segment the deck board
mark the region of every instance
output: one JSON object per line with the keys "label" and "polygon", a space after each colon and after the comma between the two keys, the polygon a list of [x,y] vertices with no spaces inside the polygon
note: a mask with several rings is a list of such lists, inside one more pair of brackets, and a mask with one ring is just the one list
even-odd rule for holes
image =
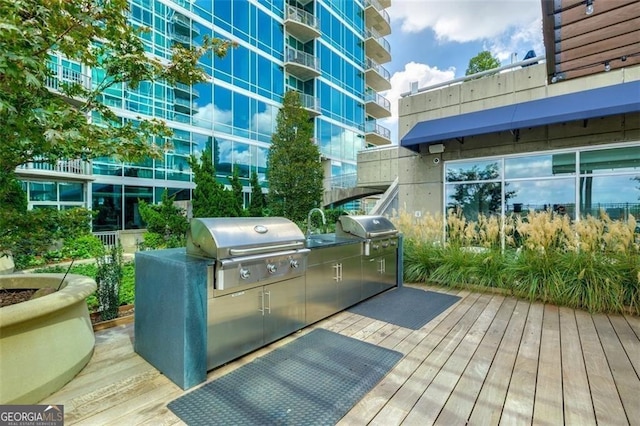
{"label": "deck board", "polygon": [[495,425],[499,423],[514,365],[518,348],[521,340],[529,309],[529,303],[522,301],[518,301],[513,311],[510,321],[493,362],[486,377],[469,419],[469,424],[476,424]]}
{"label": "deck board", "polygon": [[562,376],[562,367],[559,322],[559,311],[557,307],[552,305],[545,305],[542,327],[538,371],[534,407],[533,424],[559,425],[564,423],[563,405],[562,382],[557,378]]}
{"label": "deck board", "polygon": [[[420,329],[414,330],[344,311],[322,320],[302,330],[209,372],[208,383],[317,328],[322,328],[400,352],[404,355],[391,371],[340,420],[339,425],[440,425],[555,424],[639,424],[640,366],[640,318],[635,316],[595,314],[520,300],[500,294],[481,293],[423,286],[413,287],[457,295],[462,298]],[[64,404],[66,425],[184,425],[167,407],[167,403],[186,393],[133,351],[134,333],[133,323],[97,332],[94,355],[86,368],[67,385],[40,403],[45,404]]]}
{"label": "deck board", "polygon": [[625,411],[628,422],[640,422],[640,394],[637,389],[640,389],[640,380],[620,342],[608,318],[603,315],[593,316],[593,321],[604,350],[608,363],[617,367],[610,370],[613,376],[617,390]]}
{"label": "deck board", "polygon": [[530,307],[522,337],[517,354],[500,422],[502,425],[525,424],[532,424],[533,413],[540,347],[543,313],[543,305],[535,304]]}
{"label": "deck board", "polygon": [[[596,419],[599,424],[615,425],[616,424],[626,424],[626,415],[612,376],[599,336],[597,332],[591,315],[584,312],[576,312],[576,318],[584,355],[585,367],[586,367]],[[624,419],[622,423],[618,421]]]}
{"label": "deck board", "polygon": [[564,412],[565,424],[596,425],[595,413],[593,408],[582,347],[576,322],[575,311],[568,308],[560,308],[560,326],[562,353],[562,373]]}
{"label": "deck board", "polygon": [[501,305],[491,325],[483,337],[478,348],[470,360],[434,424],[445,426],[464,423],[468,420],[481,389],[485,378],[494,359],[516,304],[515,299],[502,299]]}

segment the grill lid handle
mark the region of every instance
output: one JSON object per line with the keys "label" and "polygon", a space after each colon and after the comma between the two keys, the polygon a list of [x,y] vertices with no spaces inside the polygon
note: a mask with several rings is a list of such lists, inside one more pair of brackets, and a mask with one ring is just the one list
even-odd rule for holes
{"label": "grill lid handle", "polygon": [[383,231],[375,232],[370,232],[369,235],[372,238],[380,237],[397,234],[397,230],[387,230]]}
{"label": "grill lid handle", "polygon": [[304,242],[294,242],[290,243],[277,245],[264,246],[252,248],[240,249],[230,249],[229,253],[234,256],[239,255],[246,255],[262,253],[270,252],[278,250],[285,250],[299,248],[304,247]]}

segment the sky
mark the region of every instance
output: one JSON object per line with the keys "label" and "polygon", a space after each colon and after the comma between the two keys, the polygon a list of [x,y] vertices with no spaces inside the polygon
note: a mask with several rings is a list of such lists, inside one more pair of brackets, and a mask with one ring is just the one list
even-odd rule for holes
{"label": "sky", "polygon": [[483,50],[488,50],[505,65],[510,64],[515,53],[517,61],[522,60],[529,50],[534,50],[537,56],[544,55],[542,36],[541,0],[391,0],[391,7],[387,9],[391,19],[392,34],[385,37],[390,42],[392,61],[383,65],[391,74],[392,89],[382,94],[391,101],[393,117],[379,120],[380,124],[390,129],[393,143],[397,143],[397,105],[400,94],[409,91],[411,81],[418,81],[419,88],[464,76],[470,59]]}

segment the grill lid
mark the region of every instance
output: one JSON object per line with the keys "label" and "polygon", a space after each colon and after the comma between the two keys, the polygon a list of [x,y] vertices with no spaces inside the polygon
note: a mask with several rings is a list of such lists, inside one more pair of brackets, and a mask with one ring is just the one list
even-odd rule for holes
{"label": "grill lid", "polygon": [[187,242],[186,253],[192,255],[222,259],[238,256],[257,254],[303,248],[305,236],[295,223],[285,218],[279,217],[258,218],[250,217],[235,218],[196,218],[191,220],[190,229],[187,235]]}
{"label": "grill lid", "polygon": [[344,215],[338,217],[338,225],[336,230],[336,234],[342,236],[349,235],[367,239],[375,238],[379,238],[396,235],[398,232],[394,225],[386,218],[382,216],[370,215]]}

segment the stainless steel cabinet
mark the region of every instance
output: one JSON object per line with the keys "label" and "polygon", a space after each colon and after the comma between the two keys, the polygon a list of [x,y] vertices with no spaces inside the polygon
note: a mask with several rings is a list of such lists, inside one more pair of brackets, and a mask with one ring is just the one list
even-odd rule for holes
{"label": "stainless steel cabinet", "polygon": [[390,250],[379,253],[374,256],[362,258],[362,262],[363,284],[362,286],[363,300],[397,285],[397,254],[395,250]]}
{"label": "stainless steel cabinet", "polygon": [[208,317],[207,369],[212,369],[293,332],[305,326],[305,284],[304,277],[298,277],[265,286],[252,288],[209,299]]}
{"label": "stainless steel cabinet", "polygon": [[308,267],[306,273],[306,323],[310,324],[338,312],[343,309],[359,302],[362,297],[361,289],[362,281],[361,264],[360,260],[361,252],[361,244],[350,244],[314,249],[310,254],[308,260]]}

